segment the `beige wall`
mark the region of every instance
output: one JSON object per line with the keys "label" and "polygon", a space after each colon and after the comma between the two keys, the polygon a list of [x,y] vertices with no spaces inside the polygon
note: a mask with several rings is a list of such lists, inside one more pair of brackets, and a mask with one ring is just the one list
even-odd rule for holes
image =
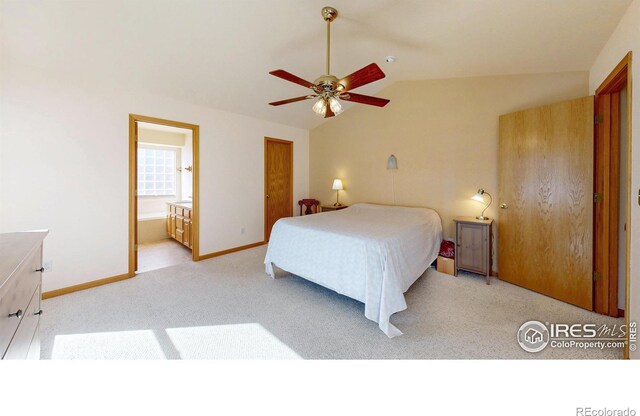
{"label": "beige wall", "polygon": [[[627,120],[632,129],[631,168],[631,193],[628,197],[630,202],[631,223],[628,229],[631,238],[630,249],[630,281],[627,293],[629,304],[625,314],[631,322],[640,322],[640,206],[637,198],[640,191],[640,145],[637,140],[640,135],[640,104],[638,100],[640,96],[640,65],[638,61],[640,52],[640,0],[634,0],[609,39],[591,68],[589,76],[590,92],[593,93],[606,77],[629,51],[633,53],[635,60],[632,65],[632,91],[627,90],[628,105],[632,106],[631,120]],[[640,359],[640,351],[630,351],[630,358]]]}
{"label": "beige wall", "polygon": [[138,243],[141,244],[150,243],[171,238],[167,232],[167,221],[164,217],[159,219],[147,219],[138,221]]}
{"label": "beige wall", "polygon": [[129,113],[139,114],[200,125],[200,255],[263,241],[264,135],[294,141],[294,202],[308,195],[308,131],[232,113],[120,88],[118,83],[103,79],[92,79],[89,73],[82,79],[31,67],[28,61],[0,60],[0,222],[0,232],[47,228],[51,230],[44,243],[44,260],[53,262],[53,271],[43,274],[43,292],[117,275],[128,272]]}
{"label": "beige wall", "polygon": [[[445,237],[452,237],[454,232],[452,220],[455,216],[478,216],[483,206],[469,198],[481,187],[494,196],[494,202],[487,212],[488,216],[494,218],[497,213],[498,159],[498,115],[586,95],[588,91],[588,72],[567,73],[398,82],[377,94],[392,101],[383,110],[362,105],[356,106],[310,132],[310,195],[326,203],[335,203],[335,192],[330,191],[333,178],[343,178],[345,191],[341,193],[341,202],[348,205],[357,202],[392,203],[392,174],[394,175],[396,204],[426,206],[435,209],[442,217]],[[399,170],[386,171],[386,160],[391,153],[397,155]]]}

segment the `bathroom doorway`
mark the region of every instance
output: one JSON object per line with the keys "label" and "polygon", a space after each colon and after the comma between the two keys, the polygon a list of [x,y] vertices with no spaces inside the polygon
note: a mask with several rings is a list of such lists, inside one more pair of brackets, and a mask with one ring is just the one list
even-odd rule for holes
{"label": "bathroom doorway", "polygon": [[129,274],[133,276],[139,273],[175,265],[199,259],[198,244],[198,151],[199,127],[196,125],[130,114],[130,162],[129,177],[130,181],[129,202]]}

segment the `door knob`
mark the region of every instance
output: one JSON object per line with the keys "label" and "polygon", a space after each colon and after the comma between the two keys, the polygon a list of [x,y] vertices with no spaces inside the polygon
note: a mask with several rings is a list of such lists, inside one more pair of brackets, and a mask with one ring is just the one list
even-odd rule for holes
{"label": "door knob", "polygon": [[10,317],[14,317],[14,316],[19,319],[22,317],[23,313],[23,312],[20,308],[17,312],[9,314],[8,316]]}
{"label": "door knob", "polygon": [[267,198],[271,197],[267,194],[266,197]]}
{"label": "door knob", "polygon": [[508,207],[509,206],[505,203],[502,203],[498,206],[502,209],[507,209]]}

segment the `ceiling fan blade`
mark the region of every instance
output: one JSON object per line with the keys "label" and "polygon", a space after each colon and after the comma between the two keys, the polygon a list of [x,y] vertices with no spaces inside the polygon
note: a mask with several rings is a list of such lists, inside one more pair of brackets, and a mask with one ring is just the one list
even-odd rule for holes
{"label": "ceiling fan blade", "polygon": [[376,63],[371,63],[365,67],[345,77],[338,82],[344,86],[344,91],[348,91],[378,80],[383,78],[386,76]]}
{"label": "ceiling fan blade", "polygon": [[277,69],[268,73],[275,76],[286,80],[306,87],[312,88],[316,86],[312,83],[294,75],[288,72],[281,69]]}
{"label": "ceiling fan blade", "polygon": [[353,102],[370,105],[381,107],[383,107],[390,102],[390,100],[376,97],[353,93],[350,92],[340,96],[339,98],[343,100]]}
{"label": "ceiling fan blade", "polygon": [[269,103],[269,105],[276,106],[278,106],[286,104],[304,100],[314,98],[314,96],[312,95],[304,95],[306,96],[297,97],[279,101]]}

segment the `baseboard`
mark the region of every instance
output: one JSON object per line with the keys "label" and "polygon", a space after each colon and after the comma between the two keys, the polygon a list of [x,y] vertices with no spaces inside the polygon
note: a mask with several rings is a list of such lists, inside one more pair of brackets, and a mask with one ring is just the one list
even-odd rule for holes
{"label": "baseboard", "polygon": [[495,271],[492,270],[490,274],[491,274],[491,276],[498,278],[499,278],[499,273]]}
{"label": "baseboard", "polygon": [[[84,283],[51,291],[45,292],[42,295],[42,299],[48,299],[54,297],[99,286],[124,280],[134,277],[135,275],[130,275],[127,273]],[[264,245],[266,242],[262,241],[217,252],[207,254],[199,256],[198,261],[216,257]]]}
{"label": "baseboard", "polygon": [[133,277],[135,277],[128,274],[123,274],[114,276],[80,284],[55,290],[42,293],[42,299],[46,299],[59,296],[70,293],[87,289],[111,283],[123,280]]}
{"label": "baseboard", "polygon": [[621,309],[618,309],[618,317],[625,317],[625,310]]}
{"label": "baseboard", "polygon": [[212,258],[232,253],[252,248],[260,246],[267,244],[268,243],[264,241],[260,241],[262,242],[258,242],[225,250],[211,253],[202,255],[200,255],[198,261]]}

